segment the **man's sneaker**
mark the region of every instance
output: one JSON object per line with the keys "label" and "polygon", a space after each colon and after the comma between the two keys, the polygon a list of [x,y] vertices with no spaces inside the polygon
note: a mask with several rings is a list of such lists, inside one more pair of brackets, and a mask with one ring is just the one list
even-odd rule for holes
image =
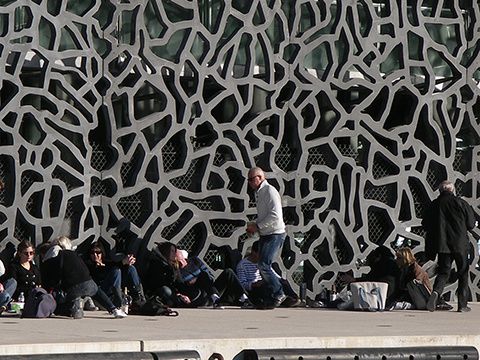
{"label": "man's sneaker", "polygon": [[281,294],[283,295],[278,296],[274,301],[273,305],[274,307],[278,307],[286,300],[287,296],[285,294]]}
{"label": "man's sneaker", "polygon": [[0,306],[0,315],[6,310],[6,306]]}
{"label": "man's sneaker", "polygon": [[302,302],[301,301],[298,297],[287,296],[285,300],[283,301],[282,306],[283,307],[296,307],[300,306]]}
{"label": "man's sneaker", "polygon": [[95,304],[93,300],[89,297],[85,297],[84,299],[84,303],[83,308],[85,311],[96,311],[100,309],[95,305]]}
{"label": "man's sneaker", "polygon": [[440,302],[440,303],[436,305],[436,311],[448,311],[453,309],[453,306],[445,302]]}
{"label": "man's sneaker", "polygon": [[115,318],[126,318],[128,315],[122,310],[118,308],[114,308],[111,313],[114,317]]}
{"label": "man's sneaker", "polygon": [[83,306],[83,300],[80,298],[76,298],[71,309],[71,317],[73,317],[75,319],[81,319],[84,317]]}
{"label": "man's sneaker", "polygon": [[457,312],[470,312],[471,310],[471,308],[467,306],[463,307],[458,308]]}
{"label": "man's sneaker", "polygon": [[76,310],[72,313],[72,317],[75,319],[83,319],[83,311],[82,309],[78,309]]}
{"label": "man's sneaker", "polygon": [[429,299],[427,303],[427,310],[431,312],[435,311],[438,299],[439,294],[435,291],[433,291],[429,298]]}
{"label": "man's sneaker", "polygon": [[397,301],[399,302],[395,302],[392,306],[392,309],[388,309],[391,310],[408,310],[413,309],[413,305],[409,302],[405,301]]}

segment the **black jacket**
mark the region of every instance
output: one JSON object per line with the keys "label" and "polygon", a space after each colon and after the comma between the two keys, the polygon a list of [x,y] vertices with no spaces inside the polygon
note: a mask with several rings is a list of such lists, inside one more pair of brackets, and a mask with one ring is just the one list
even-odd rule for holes
{"label": "black jacket", "polygon": [[42,263],[40,268],[42,275],[42,279],[44,279],[44,288],[48,290],[61,288],[61,289],[66,290],[75,285],[82,283],[91,279],[89,271],[84,262],[76,252],[69,250],[61,250],[58,255]]}
{"label": "black jacket", "polygon": [[31,267],[29,271],[23,268],[19,262],[18,259],[14,259],[10,265],[4,277],[6,279],[10,278],[14,278],[17,282],[17,287],[15,292],[13,296],[14,299],[17,299],[19,294],[23,292],[26,299],[32,288],[42,285],[42,280],[40,271],[36,265],[32,262],[30,263]]}
{"label": "black jacket", "polygon": [[147,291],[151,294],[158,294],[159,289],[163,286],[167,286],[175,291],[174,274],[174,270],[161,255],[151,252],[150,257],[148,263],[148,267],[146,272],[142,281]]}
{"label": "black jacket", "polygon": [[468,250],[468,238],[467,231],[472,229],[475,225],[475,217],[472,207],[464,200],[449,192],[443,192],[426,208],[422,222],[422,225],[426,231],[425,246],[425,251],[427,258],[433,260],[438,253],[466,253]]}

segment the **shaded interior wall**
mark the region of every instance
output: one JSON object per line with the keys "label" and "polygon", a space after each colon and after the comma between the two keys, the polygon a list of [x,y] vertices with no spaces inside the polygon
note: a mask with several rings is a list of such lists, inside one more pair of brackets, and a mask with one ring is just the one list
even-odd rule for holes
{"label": "shaded interior wall", "polygon": [[[216,256],[215,246],[227,244],[245,251],[254,240],[244,235],[245,222],[255,217],[255,202],[244,177],[254,163],[264,168],[283,196],[288,233],[280,267],[295,285],[307,281],[309,297],[318,293],[324,285],[329,287],[339,272],[351,271],[357,276],[366,270],[354,264],[378,245],[411,245],[420,260],[423,255],[423,231],[420,225],[424,204],[436,196],[436,186],[446,178],[454,180],[460,193],[478,210],[479,128],[479,8],[476,1],[300,1],[178,0],[136,1],[55,0],[49,1],[0,1],[0,145],[0,177],[7,185],[0,195],[0,233],[2,247],[28,238],[37,244],[67,233],[78,246],[102,237],[112,244],[113,228],[119,218],[126,217],[148,250],[156,241],[169,240],[201,256],[212,266]],[[472,292],[479,295],[477,233],[471,236]]]}

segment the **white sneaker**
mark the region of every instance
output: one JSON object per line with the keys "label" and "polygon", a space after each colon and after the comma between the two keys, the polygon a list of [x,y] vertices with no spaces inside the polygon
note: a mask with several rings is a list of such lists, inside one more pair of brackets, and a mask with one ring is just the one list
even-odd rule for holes
{"label": "white sneaker", "polygon": [[128,316],[122,309],[116,308],[110,313],[115,317],[113,318],[124,318]]}
{"label": "white sneaker", "polygon": [[93,300],[89,297],[86,297],[85,296],[84,301],[83,309],[87,311],[98,311],[99,309],[95,304]]}

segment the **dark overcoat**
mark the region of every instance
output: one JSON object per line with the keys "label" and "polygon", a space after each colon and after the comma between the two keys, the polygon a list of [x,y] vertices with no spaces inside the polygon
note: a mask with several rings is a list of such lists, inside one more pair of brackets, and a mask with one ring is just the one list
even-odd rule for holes
{"label": "dark overcoat", "polygon": [[465,254],[468,250],[468,238],[467,231],[471,229],[475,226],[475,217],[472,207],[464,200],[449,192],[443,192],[426,208],[422,222],[422,225],[426,231],[425,246],[425,253],[428,259],[434,260],[438,253],[460,253]]}

